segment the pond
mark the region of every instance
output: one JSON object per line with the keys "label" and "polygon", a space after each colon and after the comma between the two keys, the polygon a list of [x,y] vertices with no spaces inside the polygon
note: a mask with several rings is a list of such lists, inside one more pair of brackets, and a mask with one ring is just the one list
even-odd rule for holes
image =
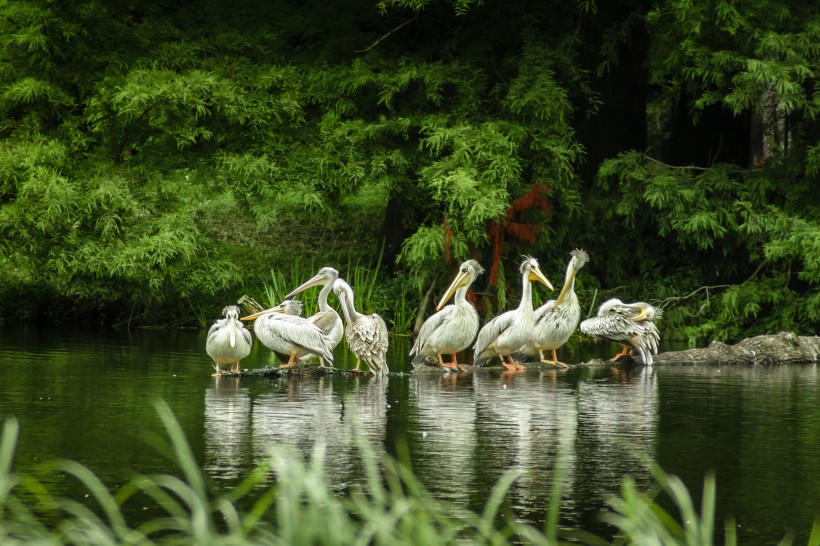
{"label": "pond", "polygon": [[[775,544],[789,531],[803,544],[820,507],[820,373],[816,365],[745,368],[593,366],[509,374],[496,369],[446,375],[435,373],[391,375],[386,381],[342,375],[296,378],[214,377],[204,346],[205,331],[86,332],[63,329],[4,328],[0,334],[0,419],[15,415],[21,425],[15,469],[33,473],[42,462],[64,457],[86,464],[111,488],[124,484],[135,472],[174,472],[177,466],[151,446],[164,432],[152,403],[157,397],[169,402],[205,471],[215,480],[230,486],[267,455],[269,447],[289,443],[309,455],[316,438],[326,442],[328,474],[339,489],[361,478],[361,462],[353,443],[357,433],[393,454],[397,445],[407,446],[416,476],[437,496],[479,510],[496,480],[511,467],[523,471],[510,493],[512,509],[519,520],[542,524],[560,446],[568,444],[561,523],[606,535],[609,531],[598,519],[609,495],[617,493],[622,476],[629,475],[648,488],[653,480],[640,459],[648,455],[668,472],[679,475],[697,498],[706,472],[715,471],[718,485],[718,525],[734,516],[740,544]],[[585,343],[562,349],[561,354],[571,364],[614,353],[615,347]],[[390,370],[409,372],[407,338],[391,338]],[[274,363],[271,353],[257,343],[242,368],[257,368]],[[352,367],[349,353],[337,349],[338,367]],[[58,493],[71,483],[48,484]]]}

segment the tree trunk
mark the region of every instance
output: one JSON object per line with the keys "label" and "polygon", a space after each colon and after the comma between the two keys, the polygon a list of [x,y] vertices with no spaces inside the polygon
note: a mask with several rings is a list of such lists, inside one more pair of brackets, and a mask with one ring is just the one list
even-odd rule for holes
{"label": "tree trunk", "polygon": [[[627,36],[623,43],[617,44],[617,60],[602,75],[591,77],[591,84],[602,102],[599,111],[588,118],[579,116],[577,136],[586,149],[586,159],[578,171],[584,183],[591,183],[598,171],[601,162],[627,150],[644,151],[647,147],[647,99],[648,71],[646,67],[646,58],[649,46],[649,38],[641,16],[649,9],[645,1],[603,2],[598,4],[598,13],[582,17],[582,27],[587,45],[582,56],[582,62],[587,70],[595,74],[602,60],[601,49],[607,35],[620,25],[626,26]],[[586,109],[585,105],[579,105],[581,109]]]}

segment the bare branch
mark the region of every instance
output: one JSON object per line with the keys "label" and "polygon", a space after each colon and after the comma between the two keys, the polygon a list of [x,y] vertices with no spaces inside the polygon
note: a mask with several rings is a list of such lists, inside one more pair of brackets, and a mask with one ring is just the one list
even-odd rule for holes
{"label": "bare branch", "polygon": [[354,51],[357,53],[363,53],[368,51],[372,49],[376,46],[382,41],[412,22],[418,18],[418,13],[416,13],[413,18],[403,22],[396,27],[385,34],[379,38],[369,46],[367,48]]}

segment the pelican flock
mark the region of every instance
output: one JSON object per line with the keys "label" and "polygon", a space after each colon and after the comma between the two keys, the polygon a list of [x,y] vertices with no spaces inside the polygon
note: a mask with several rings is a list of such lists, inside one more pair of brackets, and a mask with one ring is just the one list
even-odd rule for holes
{"label": "pelican flock", "polygon": [[661,310],[645,302],[640,302],[627,304],[618,299],[610,299],[600,306],[596,317],[585,320],[580,325],[581,332],[590,337],[618,342],[623,345],[623,350],[614,356],[610,361],[616,361],[622,357],[628,355],[630,351],[637,351],[643,363],[648,366],[653,364],[653,355],[657,354],[660,337],[658,329],[654,322],[661,317]]}
{"label": "pelican flock", "polygon": [[[427,359],[437,359],[441,367],[466,371],[466,368],[457,362],[457,353],[469,347],[475,339],[479,326],[479,316],[473,305],[466,300],[466,294],[471,285],[484,270],[475,260],[469,260],[461,264],[458,274],[447,289],[436,307],[437,312],[424,322],[409,354],[413,357],[413,364],[417,367],[424,365]],[[442,354],[451,355],[451,361],[446,363],[443,359]],[[454,304],[444,306],[454,294],[455,296]]]}
{"label": "pelican flock", "polygon": [[[525,256],[519,268],[522,286],[520,303],[517,308],[502,313],[490,320],[481,328],[478,312],[467,299],[467,292],[484,270],[476,260],[467,260],[460,265],[457,274],[436,305],[436,312],[424,322],[409,353],[416,369],[428,364],[447,370],[466,371],[465,362],[458,362],[458,354],[473,345],[473,365],[488,366],[497,358],[502,366],[512,371],[526,370],[521,361],[536,354],[542,363],[568,367],[557,358],[557,349],[565,344],[579,325],[581,310],[575,287],[576,275],[590,259],[585,251],[577,249],[571,252],[563,287],[556,298],[533,310],[532,283],[539,282],[554,289],[534,258]],[[280,305],[240,318],[240,308],[233,305],[223,308],[224,319],[218,320],[208,331],[206,350],[214,361],[218,376],[222,365],[230,365],[234,373],[239,373],[239,361],[250,353],[253,338],[240,321],[256,321],[254,330],[259,341],[269,349],[290,356],[285,368],[317,357],[322,367],[333,362],[333,350],[345,337],[350,350],[357,357],[356,371],[365,362],[370,372],[379,377],[388,375],[386,355],[389,342],[385,321],[377,314],[364,315],[356,310],[353,289],[333,267],[323,267],[311,278],[290,292]],[[634,352],[645,365],[652,365],[661,338],[655,322],[662,314],[661,310],[645,302],[627,303],[612,298],[601,305],[596,316],[580,322],[580,331],[590,337],[615,341],[623,345],[623,350],[610,360],[615,361]],[[319,311],[308,318],[301,318],[301,301],[288,299],[311,288],[322,286],[317,298]],[[328,303],[331,291],[337,296],[342,312],[342,316]]]}
{"label": "pelican flock", "polygon": [[232,373],[238,373],[240,360],[250,354],[252,345],[252,337],[250,333],[239,320],[240,308],[235,305],[230,305],[223,308],[222,313],[224,318],[216,321],[209,330],[206,340],[206,352],[213,360],[216,371],[214,375],[219,376],[221,365],[230,365]]}
{"label": "pelican flock", "polygon": [[540,270],[537,260],[526,256],[520,267],[522,282],[522,296],[518,309],[505,312],[489,321],[479,332],[477,340],[474,346],[474,365],[479,366],[484,365],[496,357],[500,358],[502,365],[509,370],[524,370],[524,366],[513,360],[512,354],[529,341],[533,335],[534,319],[531,282],[536,281],[540,282],[552,290],[552,285]]}

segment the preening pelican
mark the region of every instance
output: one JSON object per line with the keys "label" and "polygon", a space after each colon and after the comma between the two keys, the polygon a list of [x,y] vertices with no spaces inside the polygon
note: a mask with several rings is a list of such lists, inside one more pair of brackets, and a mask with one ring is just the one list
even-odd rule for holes
{"label": "preening pelican", "polygon": [[[566,343],[579,324],[581,312],[578,298],[574,290],[574,284],[577,273],[589,260],[589,256],[585,251],[577,249],[571,252],[571,258],[566,271],[565,281],[561,291],[556,299],[547,302],[534,311],[535,324],[533,338],[519,351],[525,355],[534,355],[536,351],[542,363],[568,367],[557,359],[556,350]],[[545,359],[543,352],[547,350],[551,351],[551,359]]]}
{"label": "preening pelican", "polygon": [[354,295],[350,286],[342,279],[337,279],[333,285],[333,290],[341,304],[346,323],[345,328],[345,334],[350,349],[357,357],[356,371],[360,368],[361,360],[365,361],[371,371],[377,376],[383,376],[389,373],[385,357],[388,346],[388,334],[385,322],[378,314],[364,315],[357,312],[354,303]]}
{"label": "preening pelican", "polygon": [[[284,297],[289,298],[312,287],[323,286],[318,296],[319,311],[307,319],[317,325],[331,342],[333,349],[339,344],[344,334],[344,327],[341,317],[328,303],[328,296],[333,288],[333,284],[339,275],[338,271],[331,267],[323,267],[315,276],[298,287]],[[316,356],[309,354],[301,359],[307,360]],[[320,356],[320,365],[325,365]]]}
{"label": "preening pelican", "polygon": [[222,314],[225,318],[216,321],[209,330],[206,341],[206,352],[213,360],[216,371],[215,375],[220,376],[220,365],[230,364],[232,373],[240,373],[239,364],[241,359],[249,355],[252,347],[252,338],[250,333],[239,320],[240,308],[235,305],[230,305],[223,308]]}
{"label": "preening pelican", "polygon": [[[437,358],[440,365],[446,368],[457,368],[464,372],[467,369],[457,363],[457,353],[469,347],[475,338],[479,327],[479,317],[473,305],[466,300],[466,294],[470,286],[484,270],[476,260],[468,260],[461,264],[458,274],[447,289],[436,307],[436,312],[425,321],[409,354],[413,357],[413,365],[418,367],[424,364],[427,358]],[[452,355],[452,362],[444,362],[442,354]],[[455,294],[455,304],[443,306]]]}
{"label": "preening pelican", "polygon": [[285,366],[293,366],[298,358],[310,353],[315,354],[332,363],[333,359],[333,348],[329,340],[319,328],[308,320],[297,315],[301,312],[301,302],[294,300],[287,300],[274,307],[242,318],[240,319],[244,321],[256,320],[254,331],[258,339],[267,347],[276,352],[290,355],[290,359]]}
{"label": "preening pelican", "polygon": [[662,314],[661,310],[645,302],[626,304],[617,299],[610,299],[602,304],[599,308],[597,316],[581,322],[580,329],[586,336],[614,341],[620,343],[624,346],[622,351],[614,356],[610,361],[616,361],[633,350],[639,353],[644,364],[653,365],[653,354],[657,354],[660,336],[654,321],[660,318]]}
{"label": "preening pelican", "polygon": [[[511,355],[529,341],[533,334],[534,317],[531,294],[531,281],[539,281],[552,290],[552,285],[540,270],[536,259],[526,256],[520,267],[522,278],[522,294],[521,301],[517,309],[505,312],[489,321],[480,331],[474,347],[474,365],[482,366],[496,356],[500,358],[503,366],[510,370],[520,370],[526,368],[513,360]],[[504,361],[505,355],[508,360]]]}

